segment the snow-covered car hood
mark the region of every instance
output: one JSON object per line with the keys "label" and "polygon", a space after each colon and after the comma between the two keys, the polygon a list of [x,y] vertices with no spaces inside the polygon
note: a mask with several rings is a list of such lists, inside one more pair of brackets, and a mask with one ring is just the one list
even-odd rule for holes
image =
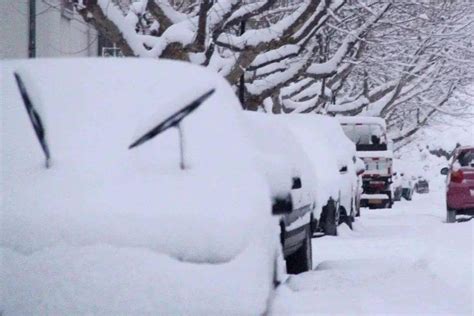
{"label": "snow-covered car hood", "polygon": [[[0,246],[27,253],[60,243],[79,245],[106,243],[126,247],[145,247],[186,261],[215,263],[229,261],[241,252],[270,215],[271,203],[266,183],[250,157],[251,147],[242,132],[240,106],[231,88],[224,79],[206,69],[181,62],[128,59],[68,59],[3,62],[2,67],[2,98],[1,115],[2,143],[1,154],[3,205],[1,213]],[[203,105],[183,121],[187,170],[179,170],[179,144],[176,129],[172,129],[129,151],[129,144],[149,128],[213,87],[217,90]],[[44,167],[44,157],[27,115],[13,76],[15,70],[22,76],[44,124],[52,158],[49,170]]]}

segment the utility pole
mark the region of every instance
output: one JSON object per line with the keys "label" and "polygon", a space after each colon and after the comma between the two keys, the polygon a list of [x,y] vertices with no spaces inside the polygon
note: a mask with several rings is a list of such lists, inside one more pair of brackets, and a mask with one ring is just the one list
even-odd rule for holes
{"label": "utility pole", "polygon": [[29,28],[28,49],[28,57],[31,58],[35,58],[36,56],[36,0],[29,0]]}

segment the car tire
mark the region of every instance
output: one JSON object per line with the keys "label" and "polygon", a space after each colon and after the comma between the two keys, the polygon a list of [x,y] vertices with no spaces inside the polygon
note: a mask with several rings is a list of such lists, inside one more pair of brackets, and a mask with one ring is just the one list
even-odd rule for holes
{"label": "car tire", "polygon": [[328,201],[327,205],[323,207],[323,211],[324,217],[322,221],[323,228],[325,235],[333,236],[337,236],[338,235],[337,230],[339,219],[339,213],[336,207],[335,202],[335,201],[331,199],[332,200]]}
{"label": "car tire", "polygon": [[349,215],[348,215],[345,209],[341,207],[339,212],[340,216],[339,220],[339,224],[345,223],[352,231],[352,227],[353,217]]}
{"label": "car tire", "polygon": [[306,236],[302,246],[294,253],[286,258],[286,266],[288,274],[297,274],[311,270],[312,270],[312,242],[311,244],[312,235],[310,225],[308,225],[305,229]]}
{"label": "car tire", "polygon": [[447,215],[446,222],[449,223],[455,223],[456,221],[456,210],[448,209],[447,211]]}

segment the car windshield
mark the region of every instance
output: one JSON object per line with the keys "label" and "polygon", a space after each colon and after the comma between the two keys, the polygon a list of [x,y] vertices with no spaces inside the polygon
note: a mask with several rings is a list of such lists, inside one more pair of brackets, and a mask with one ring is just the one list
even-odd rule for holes
{"label": "car windshield", "polygon": [[474,167],[474,149],[467,149],[469,150],[462,151],[457,158],[457,160],[462,167]]}

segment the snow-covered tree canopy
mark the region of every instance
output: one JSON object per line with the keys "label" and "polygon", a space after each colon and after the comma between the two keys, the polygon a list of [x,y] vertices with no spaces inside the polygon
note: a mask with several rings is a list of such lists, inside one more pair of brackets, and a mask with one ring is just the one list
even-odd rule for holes
{"label": "snow-covered tree canopy", "polygon": [[433,115],[440,112],[450,112],[446,105],[456,89],[463,88],[472,78],[474,52],[472,47],[473,38],[474,4],[469,0],[199,0],[79,0],[76,8],[85,20],[95,26],[102,36],[118,46],[125,56],[179,59],[211,67],[224,76],[236,88],[246,109],[282,113],[294,112],[357,115],[362,113],[386,118],[396,141],[404,139],[417,131]]}
{"label": "snow-covered tree canopy", "polygon": [[331,105],[330,110],[347,115],[355,115],[362,113],[386,118],[394,140],[398,142],[412,135],[428,123],[428,119],[437,113],[453,115],[464,112],[466,105],[456,102],[456,94],[463,94],[473,81],[474,53],[472,46],[474,39],[474,4],[470,1],[422,1],[400,0],[394,2],[390,10],[379,22],[366,39],[366,52],[358,60],[345,85],[341,89],[340,96],[335,105]]}

